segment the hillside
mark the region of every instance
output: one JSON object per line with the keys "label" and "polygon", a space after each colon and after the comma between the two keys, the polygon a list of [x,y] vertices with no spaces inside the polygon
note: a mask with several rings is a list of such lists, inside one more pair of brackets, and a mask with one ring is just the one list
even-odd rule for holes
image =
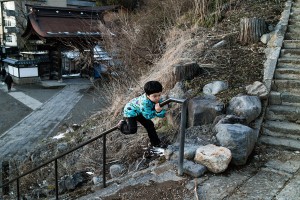
{"label": "hillside", "polygon": [[[234,96],[240,93],[244,93],[245,86],[251,84],[255,81],[261,81],[263,76],[263,64],[265,60],[265,55],[264,50],[266,45],[260,42],[253,44],[241,45],[238,39],[239,31],[240,19],[244,17],[255,17],[265,19],[271,29],[276,26],[281,14],[283,4],[277,4],[272,1],[240,1],[231,7],[224,15],[221,21],[211,28],[206,28],[197,26],[186,29],[172,28],[166,41],[166,50],[147,75],[144,75],[140,81],[140,85],[148,80],[154,79],[162,81],[167,89],[173,88],[169,85],[170,79],[165,75],[171,72],[171,66],[175,63],[196,61],[204,69],[204,73],[192,80],[188,81],[184,81],[186,91],[191,90],[193,96],[201,94],[203,86],[208,83],[215,80],[221,80],[229,82],[229,89],[216,96],[226,103]],[[155,199],[181,199],[174,194],[181,194],[188,191],[175,182],[169,182],[160,184],[153,183],[151,187],[139,186],[126,188],[115,195],[105,199],[109,200],[118,198],[123,199],[138,199],[142,197],[146,200]],[[141,157],[141,155],[138,151],[139,147],[138,143],[144,143],[145,135],[139,133],[141,138],[125,138],[134,141],[122,141],[123,145],[127,143],[124,153],[120,158],[128,164]],[[219,48],[213,48],[211,47],[221,41],[225,41],[225,45]],[[264,147],[257,147],[255,155],[263,152]],[[258,165],[253,162],[253,166]]]}
{"label": "hillside", "polygon": [[[283,8],[283,2],[267,0],[259,1],[247,0],[245,1],[230,1],[217,23],[213,23],[208,26],[202,26],[203,24],[191,23],[187,14],[178,15],[176,19],[177,23],[167,28],[159,38],[162,44],[153,44],[153,49],[135,46],[142,44],[133,42],[124,46],[124,58],[127,64],[125,70],[119,72],[124,80],[108,77],[108,81],[102,80],[94,87],[94,92],[98,94],[103,104],[110,105],[107,109],[92,116],[83,123],[81,127],[67,137],[56,143],[68,142],[72,146],[99,134],[113,126],[122,118],[121,109],[127,101],[141,92],[141,87],[147,80],[158,80],[163,83],[165,95],[175,84],[171,76],[173,65],[177,63],[198,62],[203,72],[200,76],[188,81],[183,81],[186,91],[190,91],[190,98],[202,94],[202,89],[205,84],[215,80],[228,81],[229,89],[216,96],[221,100],[226,103],[234,96],[240,93],[244,93],[245,86],[251,84],[255,81],[261,81],[263,74],[263,64],[265,60],[264,50],[267,46],[260,42],[253,44],[241,44],[238,39],[240,19],[246,17],[255,17],[264,19],[271,31],[278,21]],[[148,138],[144,129],[140,128],[137,135],[126,136],[117,131],[107,137],[107,159],[109,163],[123,163],[129,171],[142,157],[142,147],[148,144]],[[61,164],[60,173],[72,174],[79,169],[92,171],[96,175],[102,175],[100,167],[102,151],[102,141],[98,141],[81,150],[80,154],[76,153],[66,158],[65,163]],[[188,191],[177,182],[169,182],[161,184],[154,184],[149,187],[140,186],[127,188],[114,196],[106,199],[141,199],[142,196],[144,200],[156,199],[169,199],[174,194],[181,194]],[[171,141],[178,131],[175,127],[171,127],[163,122],[157,125],[163,127],[159,131],[160,136],[167,136]],[[128,25],[127,29],[121,29],[132,38],[143,38],[143,31],[138,31]],[[54,151],[56,144],[48,143],[46,148],[50,153],[41,159],[47,160]],[[149,19],[144,14],[140,21],[154,21],[153,16]],[[257,147],[254,154],[262,153],[265,147]],[[217,48],[212,47],[223,40],[225,44]],[[115,43],[119,42],[118,46],[122,45],[124,41],[116,40]],[[137,35],[131,34],[131,27]],[[157,51],[157,46],[162,46],[161,50]],[[154,38],[149,38],[151,45]],[[23,169],[29,168],[25,164]],[[135,13],[140,17],[141,13]],[[249,164],[253,167],[257,164]],[[128,55],[129,50],[132,55]],[[135,56],[140,52],[139,56]]]}

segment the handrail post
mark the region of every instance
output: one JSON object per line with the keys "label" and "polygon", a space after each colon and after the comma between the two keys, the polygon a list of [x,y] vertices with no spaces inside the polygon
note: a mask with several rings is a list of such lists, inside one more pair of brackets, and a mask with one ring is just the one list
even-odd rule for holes
{"label": "handrail post", "polygon": [[55,160],[55,182],[56,196],[56,200],[58,200],[59,193],[59,189],[58,186],[59,188],[58,183],[58,163],[56,158]]}
{"label": "handrail post", "polygon": [[[9,161],[3,161],[2,164],[2,182],[3,184],[9,181]],[[2,186],[2,191],[3,195],[9,195],[9,186],[8,184],[6,185],[3,187]]]}
{"label": "handrail post", "polygon": [[160,103],[160,105],[161,107],[169,103],[174,102],[178,103],[182,103],[181,119],[180,132],[180,141],[179,156],[178,169],[178,173],[181,177],[183,174],[183,168],[184,152],[185,134],[185,130],[187,122],[187,109],[188,101],[189,100],[185,99],[170,98]]}
{"label": "handrail post", "polygon": [[178,169],[178,173],[181,177],[183,174],[183,166],[184,154],[185,136],[185,132],[187,121],[187,100],[185,100],[182,105],[181,117],[180,132],[180,140],[179,157]]}
{"label": "handrail post", "polygon": [[105,167],[106,163],[106,135],[104,135],[103,138],[103,188],[107,187],[106,186],[106,165]]}
{"label": "handrail post", "polygon": [[20,181],[21,180],[17,179],[17,199],[20,200]]}

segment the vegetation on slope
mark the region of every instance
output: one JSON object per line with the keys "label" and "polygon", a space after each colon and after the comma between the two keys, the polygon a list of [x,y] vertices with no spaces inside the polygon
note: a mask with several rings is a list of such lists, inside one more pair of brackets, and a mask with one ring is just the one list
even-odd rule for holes
{"label": "vegetation on slope", "polygon": [[[196,62],[204,69],[204,73],[190,81],[184,81],[185,89],[193,91],[191,97],[200,94],[204,85],[214,80],[221,80],[229,82],[229,90],[225,91],[217,96],[225,103],[238,93],[243,93],[244,86],[262,80],[265,44],[259,43],[242,45],[238,40],[240,19],[244,17],[252,17],[263,18],[270,27],[275,26],[279,19],[283,5],[281,1],[265,0],[256,1],[252,0],[216,0],[212,1],[186,0],[147,0],[138,9],[131,13],[125,12],[113,13],[107,16],[110,21],[107,27],[100,27],[106,34],[104,40],[106,49],[123,61],[122,65],[116,65],[114,70],[118,72],[117,76],[108,77],[99,81],[95,86],[95,92],[99,92],[99,97],[104,105],[109,105],[107,109],[96,114],[85,121],[81,128],[77,130],[75,134],[58,142],[68,141],[70,147],[101,133],[117,123],[122,117],[121,109],[128,100],[142,93],[142,85],[149,80],[158,80],[162,82],[166,92],[174,86],[175,82],[172,78],[172,66],[177,63]],[[138,134],[126,136],[117,131],[107,136],[107,158],[109,164],[120,163],[125,165],[129,171],[134,169],[135,165],[142,157],[141,147],[148,144],[148,137],[144,129],[140,127]],[[73,174],[77,169],[91,171],[100,176],[102,172],[102,141],[96,141],[86,147],[66,157],[59,167],[59,174]],[[31,186],[47,178],[51,173],[38,173],[27,178],[26,185]],[[52,143],[47,146],[49,154],[41,156],[45,160],[53,156],[56,145]],[[169,127],[159,133],[169,135],[176,134],[178,130],[173,130],[174,127]],[[33,167],[36,163],[30,161],[28,165],[23,165],[18,169],[23,172]],[[221,41],[225,41],[225,45],[219,48],[212,48],[212,46]]]}

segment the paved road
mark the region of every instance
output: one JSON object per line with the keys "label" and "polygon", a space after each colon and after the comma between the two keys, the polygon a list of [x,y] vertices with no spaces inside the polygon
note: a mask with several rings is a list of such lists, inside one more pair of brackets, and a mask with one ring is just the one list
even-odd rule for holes
{"label": "paved road", "polygon": [[[15,88],[8,94],[5,85],[0,86],[2,104],[4,99],[12,104],[8,107],[4,106],[3,110],[10,110],[6,112],[8,117],[8,113],[13,116],[13,122],[9,125],[13,127],[3,127],[9,130],[7,130],[0,135],[0,162],[4,160],[5,157],[10,157],[20,152],[23,154],[35,146],[35,142],[45,138],[52,134],[62,122],[67,123],[65,122],[75,123],[92,114],[88,111],[95,111],[100,110],[100,106],[97,106],[97,102],[93,100],[95,98],[92,93],[88,90],[91,85],[89,81],[82,79],[78,79],[76,80],[68,80],[65,87],[53,89],[45,89],[38,85],[22,86],[15,86]],[[77,117],[72,113],[81,113]],[[5,117],[1,117],[1,121],[3,122]]]}

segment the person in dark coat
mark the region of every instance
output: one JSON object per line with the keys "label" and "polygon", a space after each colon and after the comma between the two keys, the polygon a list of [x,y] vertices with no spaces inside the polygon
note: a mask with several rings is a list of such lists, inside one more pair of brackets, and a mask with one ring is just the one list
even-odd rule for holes
{"label": "person in dark coat", "polygon": [[1,73],[2,77],[2,81],[5,79],[6,75],[6,71],[4,67],[2,67]]}
{"label": "person in dark coat", "polygon": [[7,85],[8,92],[12,91],[11,90],[12,84],[13,84],[13,80],[9,73],[8,73],[4,80],[4,81]]}

